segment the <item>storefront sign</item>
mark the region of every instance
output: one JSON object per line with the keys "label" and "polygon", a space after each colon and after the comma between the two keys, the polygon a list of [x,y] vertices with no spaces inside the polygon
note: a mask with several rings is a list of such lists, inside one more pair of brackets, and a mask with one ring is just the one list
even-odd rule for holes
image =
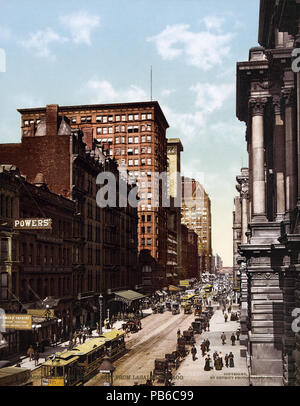
{"label": "storefront sign", "polygon": [[189,281],[187,280],[180,280],[179,283],[180,286],[189,286]]}
{"label": "storefront sign", "polygon": [[19,230],[23,230],[42,229],[51,229],[52,227],[52,219],[40,218],[33,218],[31,219],[15,219],[14,222],[13,228]]}
{"label": "storefront sign", "polygon": [[27,314],[34,316],[41,317],[49,318],[53,318],[54,316],[54,310],[52,309],[27,309]]}
{"label": "storefront sign", "polygon": [[31,315],[19,314],[2,314],[4,313],[0,314],[0,325],[2,325],[4,329],[29,330],[33,329],[32,328],[32,317]]}

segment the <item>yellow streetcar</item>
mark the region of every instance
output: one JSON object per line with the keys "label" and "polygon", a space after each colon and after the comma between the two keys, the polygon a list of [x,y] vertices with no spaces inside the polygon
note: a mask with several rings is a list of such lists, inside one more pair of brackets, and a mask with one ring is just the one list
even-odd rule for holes
{"label": "yellow streetcar", "polygon": [[126,350],[124,336],[124,332],[117,330],[113,330],[105,333],[99,337],[91,339],[86,342],[75,347],[71,350],[56,353],[41,365],[41,386],[79,386],[91,378],[98,370],[102,360],[106,354],[113,360],[124,354]]}

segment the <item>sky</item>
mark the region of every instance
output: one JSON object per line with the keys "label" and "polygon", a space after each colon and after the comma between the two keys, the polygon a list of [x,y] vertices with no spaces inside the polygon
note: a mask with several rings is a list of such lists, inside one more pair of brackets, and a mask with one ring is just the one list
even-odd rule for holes
{"label": "sky", "polygon": [[152,65],[152,99],[158,101],[170,125],[167,134],[167,138],[180,138],[184,148],[182,155],[182,175],[194,177],[203,184],[211,199],[212,209],[212,238],[213,252],[221,255],[225,266],[232,266],[232,222],[233,200],[237,193],[235,189],[235,178],[241,167],[248,164],[245,139],[245,125],[236,119],[236,62],[248,60],[249,48],[257,45],[258,31],[259,0],[84,0],[41,1],[37,0],[0,0],[0,142],[20,142],[20,117],[17,108],[40,107],[52,103],[62,105],[140,101],[150,101],[150,69]]}

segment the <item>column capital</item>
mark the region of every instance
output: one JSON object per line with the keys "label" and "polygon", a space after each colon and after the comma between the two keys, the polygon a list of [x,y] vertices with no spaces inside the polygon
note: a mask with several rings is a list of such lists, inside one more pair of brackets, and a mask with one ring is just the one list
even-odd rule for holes
{"label": "column capital", "polygon": [[254,116],[263,116],[264,114],[265,107],[268,101],[268,98],[266,97],[259,97],[255,98],[253,97],[249,99],[249,108],[251,109],[253,117]]}
{"label": "column capital", "polygon": [[285,89],[285,87],[282,91],[282,99],[285,106],[286,107],[292,107],[296,106],[296,92],[294,88],[289,88]]}

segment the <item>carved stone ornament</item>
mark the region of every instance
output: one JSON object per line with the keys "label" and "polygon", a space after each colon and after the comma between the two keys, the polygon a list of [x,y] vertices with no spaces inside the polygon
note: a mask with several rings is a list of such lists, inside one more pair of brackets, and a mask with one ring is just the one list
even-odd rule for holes
{"label": "carved stone ornament", "polygon": [[273,279],[277,280],[279,279],[279,275],[276,271],[276,273],[268,272],[264,272],[262,273],[254,273],[256,274],[252,276],[256,279],[268,279],[266,280]]}
{"label": "carved stone ornament", "polygon": [[249,103],[249,108],[251,109],[252,113],[252,115],[263,115],[264,113],[265,107],[268,101],[268,98],[264,97],[262,98],[250,98]]}

